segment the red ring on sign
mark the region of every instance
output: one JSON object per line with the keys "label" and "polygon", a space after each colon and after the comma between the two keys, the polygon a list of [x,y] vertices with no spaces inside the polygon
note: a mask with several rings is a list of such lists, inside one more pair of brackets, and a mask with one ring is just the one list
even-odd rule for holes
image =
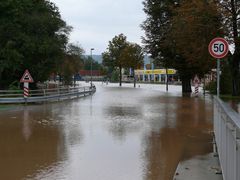
{"label": "red ring on sign", "polygon": [[[229,50],[229,46],[227,41],[223,38],[217,37],[219,38],[214,38],[209,44],[208,48],[209,52],[210,53],[212,57],[219,59],[223,58],[228,54]],[[224,52],[223,53],[219,55],[213,52],[212,49],[212,45],[217,41],[221,41],[225,46],[226,47]]]}

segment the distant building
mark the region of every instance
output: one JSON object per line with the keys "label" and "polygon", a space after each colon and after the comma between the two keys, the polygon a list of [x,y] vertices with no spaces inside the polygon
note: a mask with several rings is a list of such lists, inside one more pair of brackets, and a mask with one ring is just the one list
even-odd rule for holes
{"label": "distant building", "polygon": [[80,76],[82,80],[89,81],[91,80],[91,76],[92,76],[92,80],[96,81],[100,81],[104,79],[105,76],[104,76],[100,70],[92,70],[92,73],[91,70],[80,70],[79,72],[79,76]]}
{"label": "distant building", "polygon": [[102,74],[100,70],[92,70],[92,73],[91,70],[80,70],[79,73],[79,75],[83,77],[84,76],[92,76],[90,75],[95,76],[101,76]]}
{"label": "distant building", "polygon": [[[135,75],[137,79],[137,81],[146,82],[166,82],[167,80],[166,69],[155,69],[151,70],[147,69],[145,70],[135,70]],[[171,82],[175,81],[179,81],[177,74],[177,71],[174,69],[168,69],[167,73],[168,75],[168,81]]]}

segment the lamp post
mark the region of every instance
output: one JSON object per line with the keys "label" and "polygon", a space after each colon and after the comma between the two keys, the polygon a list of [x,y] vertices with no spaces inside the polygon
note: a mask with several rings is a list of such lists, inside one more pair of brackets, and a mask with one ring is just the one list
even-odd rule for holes
{"label": "lamp post", "polygon": [[92,56],[92,52],[94,49],[95,48],[91,48],[91,70],[90,68],[91,74],[91,89],[92,87],[92,63],[93,59]]}

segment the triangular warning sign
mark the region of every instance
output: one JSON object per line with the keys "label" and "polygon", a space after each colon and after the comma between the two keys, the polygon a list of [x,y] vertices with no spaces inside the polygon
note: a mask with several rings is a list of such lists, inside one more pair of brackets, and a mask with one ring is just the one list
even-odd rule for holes
{"label": "triangular warning sign", "polygon": [[194,84],[199,84],[200,82],[200,81],[197,75],[195,75],[194,80],[193,79]]}
{"label": "triangular warning sign", "polygon": [[25,71],[20,81],[20,82],[25,83],[23,82],[33,83],[34,81],[28,70],[25,70]]}

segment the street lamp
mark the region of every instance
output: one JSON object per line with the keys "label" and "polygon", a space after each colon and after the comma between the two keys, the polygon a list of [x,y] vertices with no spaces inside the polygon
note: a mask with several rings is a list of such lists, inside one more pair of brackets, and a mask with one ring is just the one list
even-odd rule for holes
{"label": "street lamp", "polygon": [[93,59],[92,56],[92,52],[94,49],[95,48],[91,48],[91,89],[92,87],[92,63]]}

